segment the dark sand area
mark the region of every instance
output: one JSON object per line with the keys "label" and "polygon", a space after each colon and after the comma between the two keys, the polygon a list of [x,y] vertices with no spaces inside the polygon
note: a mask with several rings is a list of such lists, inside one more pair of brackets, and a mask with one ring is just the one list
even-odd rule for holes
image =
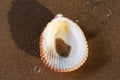
{"label": "dark sand area", "polygon": [[[120,80],[120,0],[0,0],[0,80]],[[58,13],[60,13],[76,22],[81,28],[84,32],[87,38],[88,43],[89,47],[89,55],[88,59],[84,65],[77,70],[67,73],[61,73],[55,72],[45,67],[40,59],[39,54],[39,36],[46,24]],[[35,68],[40,68],[36,71],[35,72]]]}

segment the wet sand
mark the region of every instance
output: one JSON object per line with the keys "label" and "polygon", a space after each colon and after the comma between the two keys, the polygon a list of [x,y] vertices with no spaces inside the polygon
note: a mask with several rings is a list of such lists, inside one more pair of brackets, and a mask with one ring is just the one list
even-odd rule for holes
{"label": "wet sand", "polygon": [[[68,3],[67,0],[33,0],[0,0],[0,80],[94,80],[98,79],[103,80],[120,80],[120,35],[119,37],[120,31],[120,1],[118,0],[70,0]],[[47,23],[48,22],[58,13],[60,13],[78,23],[85,34],[88,42],[89,48],[89,55],[88,59],[84,65],[77,70],[67,73],[60,73],[52,71],[43,65],[42,61],[40,59],[39,54],[39,36]]]}

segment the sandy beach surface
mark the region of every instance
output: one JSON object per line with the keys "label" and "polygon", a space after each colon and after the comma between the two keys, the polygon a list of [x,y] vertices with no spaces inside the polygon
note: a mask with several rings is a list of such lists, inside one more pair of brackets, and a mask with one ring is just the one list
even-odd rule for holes
{"label": "sandy beach surface", "polygon": [[[120,80],[120,0],[0,0],[0,80]],[[55,72],[51,70],[44,66],[44,65],[40,59],[39,54],[39,37],[46,24],[58,13],[60,13],[76,22],[81,28],[85,34],[88,42],[89,48],[89,56],[85,64],[77,70],[67,73],[61,73]]]}

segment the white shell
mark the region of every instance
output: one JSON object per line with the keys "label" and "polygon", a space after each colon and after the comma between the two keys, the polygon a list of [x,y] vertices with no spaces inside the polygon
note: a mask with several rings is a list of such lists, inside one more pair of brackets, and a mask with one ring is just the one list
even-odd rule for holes
{"label": "white shell", "polygon": [[[58,14],[52,21],[48,23],[46,27],[40,37],[40,51],[41,55],[40,53],[41,59],[42,59],[44,64],[50,68],[58,72],[69,72],[77,69],[86,61],[88,54],[88,47],[86,39],[82,31],[78,25],[76,23],[69,19],[65,17],[64,17],[60,14]],[[71,45],[71,49],[70,53],[68,57],[63,57],[59,55],[56,51],[55,46],[55,40],[56,38],[60,38],[64,40],[67,44]],[[59,23],[63,21],[65,21],[67,24],[67,29],[69,30],[63,30],[66,28],[59,27]]]}

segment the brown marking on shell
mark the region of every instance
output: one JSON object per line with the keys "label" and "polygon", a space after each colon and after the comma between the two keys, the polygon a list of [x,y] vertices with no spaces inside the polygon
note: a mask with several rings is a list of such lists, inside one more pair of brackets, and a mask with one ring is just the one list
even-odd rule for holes
{"label": "brown marking on shell", "polygon": [[56,46],[56,50],[59,55],[63,57],[68,57],[71,49],[71,46],[66,44],[62,39],[58,38],[55,40]]}

